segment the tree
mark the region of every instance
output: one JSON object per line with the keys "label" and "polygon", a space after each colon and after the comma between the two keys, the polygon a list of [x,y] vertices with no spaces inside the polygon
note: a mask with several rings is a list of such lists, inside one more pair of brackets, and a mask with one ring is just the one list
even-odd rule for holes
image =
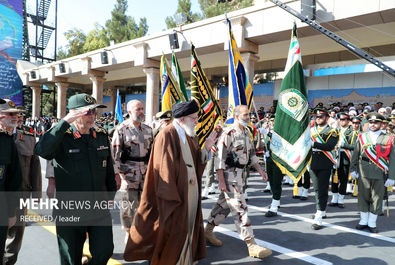
{"label": "tree", "polygon": [[248,7],[253,5],[253,0],[234,0],[230,2],[220,3],[219,4],[217,0],[199,0],[200,7],[203,13],[203,17],[204,19],[216,16],[236,10]]}
{"label": "tree", "polygon": [[189,0],[178,0],[178,7],[176,12],[174,16],[170,17],[171,16],[166,17],[165,22],[167,26],[168,29],[173,28],[177,26],[175,18],[175,15],[179,13],[186,15],[186,19],[187,19],[185,23],[186,24],[192,23],[201,19],[200,15],[191,11],[191,1]]}
{"label": "tree", "polygon": [[83,46],[83,51],[86,52],[92,51],[98,49],[103,48],[110,45],[110,42],[108,37],[107,36],[107,31],[104,27],[97,23],[95,23],[95,29],[91,30],[87,36],[86,35],[86,40]]}
{"label": "tree", "polygon": [[119,43],[136,38],[144,36],[148,31],[148,26],[146,18],[141,18],[138,26],[135,20],[130,16],[126,15],[127,7],[128,7],[127,0],[118,0],[114,7],[111,13],[112,17],[108,20],[106,22],[107,37],[112,40],[116,43]]}
{"label": "tree", "polygon": [[75,29],[68,30],[65,34],[66,39],[68,42],[67,46],[66,44],[67,52],[67,57],[71,57],[74,56],[84,53],[83,47],[85,43],[86,39],[86,35],[80,29],[74,28]]}
{"label": "tree", "polygon": [[111,13],[111,19],[107,20],[104,27],[97,23],[95,25],[94,29],[92,30],[86,35],[79,29],[73,29],[66,32],[65,36],[68,43],[65,48],[60,48],[57,53],[57,58],[58,60],[62,59],[105,47],[110,45],[112,39],[115,43],[119,43],[147,35],[148,30],[148,26],[146,18],[141,18],[138,25],[131,16],[126,15],[127,7],[127,0],[117,0],[114,8]]}

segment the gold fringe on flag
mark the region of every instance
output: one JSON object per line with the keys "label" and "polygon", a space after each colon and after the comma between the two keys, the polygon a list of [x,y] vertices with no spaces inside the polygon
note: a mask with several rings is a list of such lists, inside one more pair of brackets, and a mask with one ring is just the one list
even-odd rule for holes
{"label": "gold fringe on flag", "polygon": [[[298,196],[299,195],[298,192],[298,186],[297,182],[294,182],[293,191],[293,196]],[[300,178],[299,179],[300,181]]]}

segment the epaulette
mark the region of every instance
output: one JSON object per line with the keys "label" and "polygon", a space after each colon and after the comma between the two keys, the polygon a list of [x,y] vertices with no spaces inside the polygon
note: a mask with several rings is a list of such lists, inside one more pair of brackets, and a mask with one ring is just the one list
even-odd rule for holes
{"label": "epaulette", "polygon": [[340,129],[336,128],[332,129],[329,133],[331,134],[335,134],[337,136],[341,135],[340,134]]}
{"label": "epaulette", "polygon": [[0,128],[0,134],[4,134],[10,136],[14,135],[10,132],[5,130],[4,130]]}
{"label": "epaulette", "polygon": [[106,130],[104,128],[98,127],[94,127],[94,130],[99,133],[108,134]]}
{"label": "epaulette", "polygon": [[149,126],[143,123],[141,123],[141,127],[145,129],[151,130],[153,129]]}

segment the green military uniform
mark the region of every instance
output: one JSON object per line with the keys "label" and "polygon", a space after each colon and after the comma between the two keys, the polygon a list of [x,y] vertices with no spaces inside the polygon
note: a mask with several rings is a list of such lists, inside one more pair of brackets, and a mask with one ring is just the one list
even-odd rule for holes
{"label": "green military uniform", "polygon": [[[395,179],[395,151],[392,147],[393,143],[393,138],[379,130],[375,132],[371,131],[360,134],[352,157],[350,169],[353,178],[358,178],[358,209],[362,218],[356,228],[359,229],[369,228],[371,232],[377,233],[376,223],[377,215],[382,212],[382,203],[385,189],[384,185],[387,177],[393,180]],[[371,113],[367,116],[369,121],[380,121],[385,118],[377,113]],[[383,159],[379,159],[380,163],[376,163],[377,151],[376,147],[381,144],[380,152]]]}
{"label": "green military uniform", "polygon": [[0,207],[1,211],[0,216],[0,261],[3,261],[4,250],[8,227],[8,218],[15,216],[15,211],[19,203],[18,199],[19,195],[14,192],[22,190],[22,178],[20,165],[17,150],[11,133],[0,129],[0,183]]}
{"label": "green military uniform", "polygon": [[309,172],[313,183],[315,194],[317,212],[314,217],[315,221],[312,228],[316,230],[321,228],[322,218],[326,218],[326,209],[328,198],[329,179],[335,162],[333,151],[338,141],[338,134],[336,130],[331,128],[327,123],[325,126],[321,127],[315,125],[311,129],[311,133],[313,140],[312,159]]}
{"label": "green military uniform", "polygon": [[[352,127],[348,125],[348,127],[340,129],[339,134],[340,142],[338,151],[337,166],[337,173],[334,169],[334,174],[332,178],[331,189],[333,196],[331,203],[327,204],[330,206],[337,206],[344,209],[344,197],[346,194],[350,163],[352,153],[357,137],[357,133],[353,131]],[[344,116],[340,115],[340,119],[348,117],[345,113]],[[335,174],[337,174],[337,179],[335,178]]]}
{"label": "green military uniform", "polygon": [[[100,128],[91,128],[88,134],[81,134],[74,125],[61,120],[41,137],[35,148],[35,153],[48,160],[53,159],[57,196],[60,200],[71,192],[83,192],[93,200],[107,199],[111,201],[116,191],[116,184],[108,137],[106,131]],[[92,257],[91,264],[106,264],[113,252],[113,239],[110,214],[108,210],[96,212],[92,211],[85,212],[81,222],[67,225],[58,220],[56,224],[58,243],[60,254],[60,260],[62,265],[80,264],[82,255],[83,245],[86,239],[86,232],[89,236],[90,250]],[[92,109],[103,105],[94,105],[95,101],[91,96],[84,94],[79,94],[69,98],[69,108],[73,109],[92,105]],[[57,216],[68,212],[63,211],[56,211]],[[72,211],[73,216],[84,212]],[[110,196],[104,195],[106,192],[110,192]]]}
{"label": "green military uniform", "polygon": [[[22,183],[23,198],[30,198],[31,195],[34,198],[40,198],[42,189],[41,167],[39,157],[33,153],[36,140],[32,129],[26,126],[24,126],[15,129],[14,138],[18,153],[21,166],[23,180]],[[16,214],[17,218],[16,225],[8,229],[4,258],[4,265],[15,264],[22,244],[22,240],[26,223],[20,217],[26,214],[26,209],[17,209]]]}
{"label": "green military uniform", "polygon": [[270,217],[278,215],[277,214],[278,206],[280,205],[280,201],[282,190],[282,180],[284,176],[279,168],[274,162],[272,159],[270,147],[270,143],[272,134],[270,131],[265,138],[265,142],[267,147],[269,151],[265,152],[266,160],[266,168],[271,189],[272,195],[272,201],[271,206],[269,210],[265,215],[266,217]]}

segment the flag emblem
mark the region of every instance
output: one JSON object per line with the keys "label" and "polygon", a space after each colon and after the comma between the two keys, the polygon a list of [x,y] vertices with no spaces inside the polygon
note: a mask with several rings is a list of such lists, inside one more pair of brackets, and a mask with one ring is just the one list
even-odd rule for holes
{"label": "flag emblem", "polygon": [[307,106],[307,100],[299,90],[292,88],[291,89],[287,89],[283,91],[279,94],[279,99],[278,103],[280,108],[287,114],[293,118],[298,121],[301,121],[304,117],[308,109]]}

